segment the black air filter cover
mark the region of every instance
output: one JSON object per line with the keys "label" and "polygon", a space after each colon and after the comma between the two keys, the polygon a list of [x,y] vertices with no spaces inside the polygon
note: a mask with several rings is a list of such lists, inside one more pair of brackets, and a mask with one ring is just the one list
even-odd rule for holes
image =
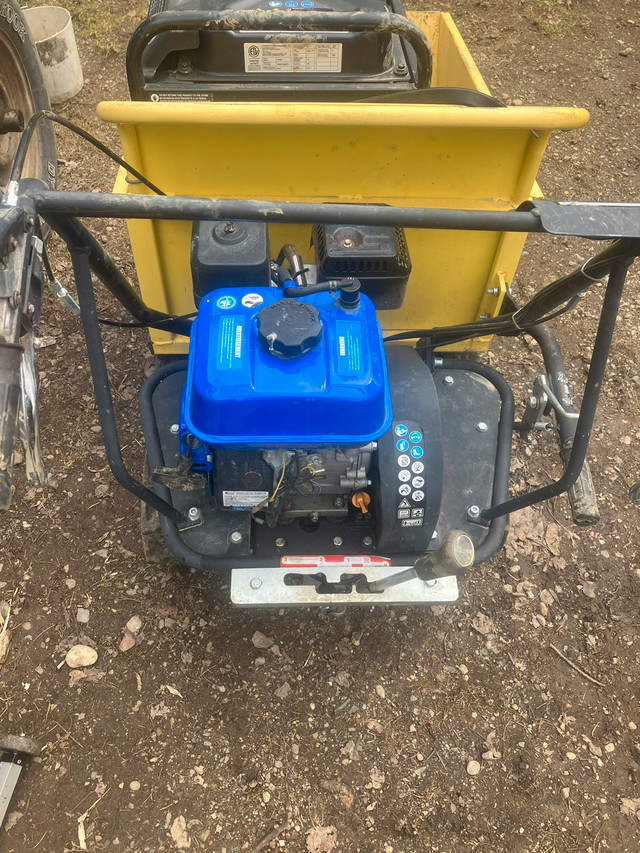
{"label": "black air filter cover", "polygon": [[212,290],[223,287],[268,286],[270,282],[270,255],[267,224],[259,222],[199,221],[192,223],[191,266],[193,282],[194,298],[197,305],[201,298]]}
{"label": "black air filter cover", "polygon": [[373,302],[377,310],[397,309],[402,306],[411,269],[411,263],[403,229],[384,226],[316,225],[313,234],[319,282],[338,278],[355,277],[361,281],[361,289]]}

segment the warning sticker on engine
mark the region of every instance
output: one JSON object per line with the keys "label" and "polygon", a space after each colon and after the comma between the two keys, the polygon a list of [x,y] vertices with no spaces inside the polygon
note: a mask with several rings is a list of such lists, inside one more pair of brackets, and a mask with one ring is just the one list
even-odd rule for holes
{"label": "warning sticker on engine", "polygon": [[337,371],[341,376],[352,377],[361,375],[364,369],[363,360],[363,346],[361,330],[359,326],[353,323],[346,323],[336,322],[337,346]]}
{"label": "warning sticker on engine", "polygon": [[269,498],[269,492],[261,491],[223,491],[223,505],[229,507],[243,507],[252,508],[256,506]]}
{"label": "warning sticker on engine", "polygon": [[[242,364],[242,351],[244,320],[242,316],[231,315],[222,317],[219,325],[216,367],[220,370],[228,370],[239,369]],[[235,303],[234,297],[221,297],[218,301],[219,307],[224,308],[220,303],[223,299],[233,299],[232,308]]]}
{"label": "warning sticker on engine", "polygon": [[244,49],[245,71],[249,73],[339,73],[342,69],[342,43],[284,44],[244,43]]}

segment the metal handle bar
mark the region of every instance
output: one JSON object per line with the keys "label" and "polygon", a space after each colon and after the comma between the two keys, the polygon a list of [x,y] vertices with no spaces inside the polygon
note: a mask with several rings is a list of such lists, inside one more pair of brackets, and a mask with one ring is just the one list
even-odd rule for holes
{"label": "metal handle bar", "polygon": [[13,464],[13,456],[18,427],[18,412],[20,397],[20,369],[22,353],[22,347],[18,344],[13,344],[2,342],[0,346],[0,510],[8,510],[11,500],[11,487]]}
{"label": "metal handle bar", "polygon": [[274,31],[387,32],[395,34],[408,42],[415,52],[417,65],[416,89],[425,89],[430,86],[433,66],[432,53],[427,39],[419,27],[402,15],[385,13],[367,12],[352,13],[311,11],[303,13],[256,10],[249,10],[223,14],[203,11],[163,12],[148,17],[135,30],[129,42],[126,59],[127,77],[132,98],[140,99],[144,90],[144,77],[142,63],[144,49],[154,37],[164,32],[201,30],[214,31]]}

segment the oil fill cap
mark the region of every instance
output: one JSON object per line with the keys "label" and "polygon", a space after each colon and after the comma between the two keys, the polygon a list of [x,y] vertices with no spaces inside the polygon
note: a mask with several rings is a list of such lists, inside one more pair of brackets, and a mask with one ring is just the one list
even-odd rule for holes
{"label": "oil fill cap", "polygon": [[287,359],[295,358],[313,349],[322,338],[322,324],[318,310],[314,306],[300,301],[294,298],[285,298],[261,309],[257,315],[258,336],[262,345],[274,355]]}

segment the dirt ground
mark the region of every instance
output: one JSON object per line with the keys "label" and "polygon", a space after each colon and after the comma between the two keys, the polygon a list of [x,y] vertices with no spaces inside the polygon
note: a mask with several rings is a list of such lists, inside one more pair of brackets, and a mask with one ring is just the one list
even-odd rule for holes
{"label": "dirt ground", "polygon": [[[139,537],[137,504],[110,477],[102,445],[79,322],[48,298],[37,359],[41,388],[43,442],[52,484],[45,490],[29,487],[18,464],[14,502],[0,529],[0,597],[11,602],[9,651],[1,673],[0,731],[24,732],[46,744],[43,755],[25,771],[0,838],[0,849],[8,851],[168,851],[180,848],[225,853],[266,849],[392,853],[483,851],[587,853],[640,850],[640,612],[639,507],[628,500],[628,487],[640,477],[639,275],[636,265],[630,276],[589,455],[603,518],[586,530],[573,527],[565,497],[513,516],[507,549],[469,575],[456,606],[417,609],[325,611],[242,611],[230,607],[226,580],[145,562]],[[494,95],[508,103],[582,106],[592,113],[585,130],[558,135],[552,142],[539,179],[548,198],[640,201],[640,14],[636,0],[512,0],[458,0],[441,7],[451,11]],[[114,145],[116,135],[94,117],[98,100],[126,97],[123,56],[127,38],[145,11],[141,2],[70,0],[86,76],[84,90],[60,111]],[[147,351],[144,331],[106,329],[104,336],[125,453],[131,468],[140,472],[143,453],[136,402]],[[530,239],[516,285],[524,294],[586,259],[593,248],[576,240]],[[597,285],[576,311],[555,323],[576,392],[584,381],[603,288]],[[58,136],[62,187],[109,190],[115,173],[108,162],[63,132]],[[543,435],[530,447],[515,445],[512,485],[514,493],[559,475],[554,439]],[[510,376],[521,399],[542,364],[535,349],[520,341],[494,345],[490,361]],[[97,649],[97,663],[74,676],[63,661],[67,650],[79,640]],[[121,227],[107,222],[99,233],[117,260],[130,264]],[[135,646],[120,651],[125,624],[135,616]],[[60,279],[68,282],[69,264],[54,245],[53,254]],[[265,848],[259,844],[275,828],[280,831]],[[118,309],[101,295],[104,313]]]}

